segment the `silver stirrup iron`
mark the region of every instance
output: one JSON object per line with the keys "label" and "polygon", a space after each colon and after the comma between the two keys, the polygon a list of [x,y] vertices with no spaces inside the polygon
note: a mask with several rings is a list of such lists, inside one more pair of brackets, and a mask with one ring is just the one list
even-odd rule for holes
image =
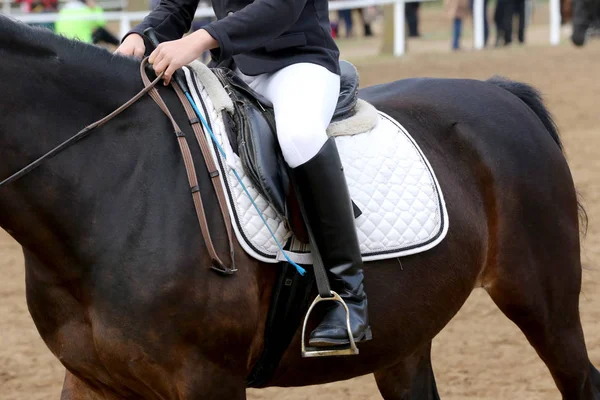
{"label": "silver stirrup iron", "polygon": [[[330,291],[332,297],[322,297],[319,293],[309,308],[305,317],[302,330],[301,351],[302,356],[307,358],[312,357],[343,356],[359,354],[359,350],[356,345],[351,331],[350,322],[350,315],[348,307],[342,298],[335,291]],[[346,318],[347,330],[350,343],[348,347],[332,348],[310,347],[307,348],[305,340],[306,328],[309,317],[314,307],[319,303],[325,301],[337,301],[343,305],[346,313]]]}

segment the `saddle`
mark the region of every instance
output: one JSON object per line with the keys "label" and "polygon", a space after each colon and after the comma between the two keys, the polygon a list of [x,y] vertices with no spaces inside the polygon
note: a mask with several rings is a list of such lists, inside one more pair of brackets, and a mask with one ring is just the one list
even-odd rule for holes
{"label": "saddle", "polygon": [[[297,238],[304,242],[308,241],[305,228],[299,211],[299,207],[290,182],[288,167],[284,160],[277,138],[273,107],[271,102],[251,88],[231,70],[226,68],[216,68],[212,70],[233,101],[234,113],[224,112],[225,128],[233,150],[239,157],[249,177],[259,190],[271,204],[282,220],[286,220]],[[356,68],[348,61],[340,61],[341,76],[340,93],[332,120],[333,124],[349,118],[355,114],[358,96],[359,79]],[[358,208],[354,203],[355,216],[361,215]]]}
{"label": "saddle", "polygon": [[[202,106],[217,143],[225,144],[226,157],[217,158],[218,170],[208,175],[224,183],[231,219],[238,242],[249,255],[260,261],[274,265],[277,278],[273,290],[264,333],[264,346],[247,380],[247,387],[264,387],[272,378],[283,354],[289,346],[315,295],[312,259],[303,256],[310,248],[303,244],[293,218],[302,219],[294,200],[288,168],[283,159],[276,137],[273,111],[270,102],[257,94],[231,71],[226,69],[210,69],[198,61],[184,70],[195,101]],[[363,257],[366,261],[404,256],[429,249],[441,241],[447,233],[447,216],[442,195],[431,167],[414,141],[402,125],[357,96],[358,77],[352,64],[343,63],[342,68],[342,91],[334,119],[327,129],[328,136],[336,136],[341,158],[347,162],[346,176],[350,185],[366,185],[353,193],[359,203],[365,206],[365,216],[357,219],[357,228],[364,240]],[[257,227],[254,219],[259,210],[254,210],[246,200],[244,192],[229,169],[228,164],[237,170],[251,191],[250,197],[268,202],[269,225],[276,226],[274,241],[280,240],[286,252],[297,256],[294,260],[309,272],[304,276],[277,251],[272,241],[261,243],[267,233],[263,226]],[[395,203],[393,210],[385,210],[387,216],[379,213],[382,202]],[[198,119],[189,117],[192,127],[199,127]],[[230,149],[239,156],[229,158]],[[205,138],[207,132],[201,132],[197,137]],[[276,188],[269,192],[269,184]],[[388,233],[381,233],[380,225]],[[417,210],[419,217],[412,215]]]}

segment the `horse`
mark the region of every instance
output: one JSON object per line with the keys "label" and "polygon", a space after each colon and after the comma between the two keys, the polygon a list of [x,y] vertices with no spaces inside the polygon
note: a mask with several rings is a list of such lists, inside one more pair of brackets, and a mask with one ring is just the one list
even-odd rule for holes
{"label": "horse", "polygon": [[[184,168],[170,123],[147,95],[117,117],[17,181],[0,188],[0,224],[24,249],[27,306],[42,339],[66,369],[61,399],[246,399],[247,377],[263,348],[266,318],[277,268],[249,258],[236,243],[237,273],[226,278],[210,270],[210,258],[197,223]],[[384,399],[439,399],[430,357],[432,340],[459,310],[473,289],[484,288],[505,315],[518,325],[549,370],[564,399],[600,399],[600,374],[588,357],[578,310],[581,281],[579,202],[557,130],[537,91],[528,85],[507,80],[411,79],[361,89],[359,96],[402,123],[413,136],[434,169],[447,202],[450,225],[446,239],[429,251],[395,260],[373,261],[364,266],[374,340],[359,345],[361,354],[349,357],[301,358],[298,330],[267,386],[299,386],[319,384],[373,373]],[[0,108],[0,176],[5,177],[127,101],[143,88],[136,61],[0,17]],[[227,252],[227,240],[208,172],[200,170],[199,183],[213,237],[217,250]],[[177,104],[177,97],[168,86],[158,89],[168,104]],[[171,108],[175,119],[186,120],[182,106]]]}

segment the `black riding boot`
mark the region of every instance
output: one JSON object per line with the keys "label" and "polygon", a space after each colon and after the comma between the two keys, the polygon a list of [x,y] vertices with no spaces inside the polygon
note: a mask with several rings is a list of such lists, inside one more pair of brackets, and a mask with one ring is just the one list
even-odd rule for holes
{"label": "black riding boot", "polygon": [[[364,292],[362,262],[354,220],[353,209],[340,159],[334,139],[330,137],[317,155],[303,165],[292,170],[312,228],[317,246],[329,275],[332,288],[343,298],[349,308],[351,328],[355,341],[371,340],[372,336],[368,321],[367,310],[367,298]],[[341,345],[349,343],[346,325],[346,315],[343,306],[338,302],[328,311],[323,320],[311,334],[310,345],[323,347]]]}

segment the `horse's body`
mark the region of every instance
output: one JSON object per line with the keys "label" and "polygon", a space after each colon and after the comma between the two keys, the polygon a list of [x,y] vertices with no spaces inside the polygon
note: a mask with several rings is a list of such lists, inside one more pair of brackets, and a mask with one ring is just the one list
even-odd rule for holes
{"label": "horse's body", "polygon": [[[195,217],[185,173],[169,123],[148,97],[89,137],[49,161],[23,179],[0,189],[0,223],[25,249],[28,306],[42,338],[67,369],[62,399],[134,398],[157,399],[245,399],[246,379],[262,349],[264,327],[276,268],[248,258],[240,247],[236,248],[238,272],[227,279],[209,270],[209,259]],[[446,240],[428,252],[396,260],[367,263],[365,275],[374,340],[360,346],[361,354],[350,358],[301,359],[298,333],[269,385],[298,386],[339,380],[373,372],[385,399],[429,399],[437,396],[429,355],[431,340],[458,311],[474,287],[485,287],[501,310],[521,328],[550,370],[565,399],[600,399],[600,376],[589,361],[577,310],[581,279],[577,196],[559,140],[544,107],[524,84],[505,83],[506,89],[480,81],[415,79],[363,89],[361,96],[400,122],[410,131],[434,167],[448,206],[450,226]],[[6,176],[129,99],[141,88],[137,62],[23,27],[0,17],[0,109],[0,177]],[[226,251],[226,239],[207,172],[200,170],[201,189],[213,235],[221,251]],[[167,102],[177,104],[170,89],[160,89]],[[173,107],[175,117],[184,120],[183,110]]]}

